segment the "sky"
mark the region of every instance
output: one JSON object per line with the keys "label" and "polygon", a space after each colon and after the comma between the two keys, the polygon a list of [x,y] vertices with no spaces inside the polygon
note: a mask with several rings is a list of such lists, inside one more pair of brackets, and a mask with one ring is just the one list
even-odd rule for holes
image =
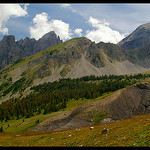
{"label": "sky", "polygon": [[59,36],[61,40],[65,41],[75,37],[85,37],[96,43],[101,42],[101,41],[106,43],[110,42],[115,44],[117,43],[135,30],[139,26],[146,23],[150,22],[150,3],[89,3],[33,3],[29,4],[17,3],[4,4],[0,3],[0,41],[6,35],[14,35],[16,40],[26,39],[26,37],[33,38],[37,40],[47,33],[54,30],[58,37]]}

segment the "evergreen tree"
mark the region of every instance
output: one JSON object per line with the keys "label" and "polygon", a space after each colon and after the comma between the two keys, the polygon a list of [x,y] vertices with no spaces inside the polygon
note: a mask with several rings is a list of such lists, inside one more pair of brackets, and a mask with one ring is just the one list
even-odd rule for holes
{"label": "evergreen tree", "polygon": [[1,125],[0,132],[3,132],[3,127]]}

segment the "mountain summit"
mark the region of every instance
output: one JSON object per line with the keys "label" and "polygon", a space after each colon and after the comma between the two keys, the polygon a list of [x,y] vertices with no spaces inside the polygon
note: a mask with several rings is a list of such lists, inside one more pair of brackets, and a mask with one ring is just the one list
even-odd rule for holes
{"label": "mountain summit", "polygon": [[150,22],[139,26],[138,28],[125,38],[118,43],[118,45],[122,47],[122,48],[129,49],[135,49],[140,48],[148,44],[150,44]]}

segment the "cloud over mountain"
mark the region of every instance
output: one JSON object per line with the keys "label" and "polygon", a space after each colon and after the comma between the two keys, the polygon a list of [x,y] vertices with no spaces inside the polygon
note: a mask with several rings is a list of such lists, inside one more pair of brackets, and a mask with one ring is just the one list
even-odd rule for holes
{"label": "cloud over mountain", "polygon": [[82,31],[84,31],[80,28],[76,28],[78,29],[75,29],[75,34],[80,35],[78,36],[82,36]]}
{"label": "cloud over mountain", "polygon": [[125,36],[124,34],[120,34],[118,31],[114,30],[109,27],[109,23],[105,21],[101,22],[103,21],[97,19],[90,16],[89,20],[88,21],[92,26],[92,27],[96,29],[88,30],[86,32],[86,37],[93,41],[95,41],[97,43],[101,41],[106,42],[108,42],[115,43],[115,44],[124,38]]}
{"label": "cloud over mountain", "polygon": [[31,38],[35,38],[37,40],[42,37],[45,33],[47,33],[51,31],[55,31],[55,33],[59,36],[61,40],[65,40],[71,38],[70,35],[71,35],[70,31],[69,24],[62,21],[63,20],[59,20],[53,19],[49,20],[49,17],[47,13],[44,12],[40,14],[35,14],[37,15],[33,18],[32,22],[33,20],[33,26],[30,27],[30,32]]}

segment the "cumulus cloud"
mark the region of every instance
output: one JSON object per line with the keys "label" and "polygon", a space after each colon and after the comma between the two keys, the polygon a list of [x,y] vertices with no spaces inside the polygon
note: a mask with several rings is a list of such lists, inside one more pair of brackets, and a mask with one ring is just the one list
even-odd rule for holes
{"label": "cumulus cloud", "polygon": [[26,8],[27,10],[27,6],[26,5],[24,9],[18,4],[0,4],[0,33],[4,34],[8,34],[8,28],[6,27],[5,26],[10,17],[19,17],[27,15]]}
{"label": "cumulus cloud", "polygon": [[37,14],[33,19],[33,21],[32,19],[34,25],[30,27],[30,32],[31,38],[35,38],[37,40],[43,36],[45,34],[51,31],[55,31],[55,33],[61,38],[59,39],[65,40],[71,38],[70,35],[71,35],[71,31],[69,27],[69,24],[66,23],[61,20],[57,20],[53,19],[49,21],[48,18],[49,20],[48,14],[44,12],[40,14]]}
{"label": "cumulus cloud", "polygon": [[76,28],[74,32],[76,32],[74,33],[80,36],[82,36],[82,32],[81,34],[82,30],[81,28],[77,28],[77,30]]}
{"label": "cumulus cloud", "polygon": [[95,41],[97,43],[101,41],[106,42],[106,43],[109,42],[116,44],[117,43],[125,37],[125,34],[121,34],[117,31],[116,30],[112,30],[109,26],[110,24],[104,20],[104,21],[99,20],[90,16],[89,20],[87,21],[93,26],[91,27],[97,28],[92,30],[87,30],[86,33],[86,37],[92,41]]}

